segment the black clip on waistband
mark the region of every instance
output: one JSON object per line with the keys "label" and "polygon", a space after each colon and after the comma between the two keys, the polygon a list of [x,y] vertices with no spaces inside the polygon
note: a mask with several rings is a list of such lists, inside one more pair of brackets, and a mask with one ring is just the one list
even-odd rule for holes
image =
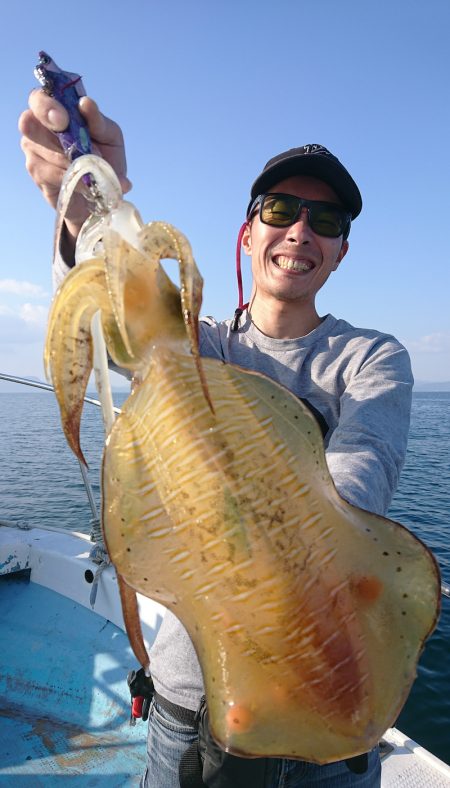
{"label": "black clip on waistband", "polygon": [[179,722],[183,724],[186,724],[194,728],[198,729],[198,725],[197,712],[193,710],[180,706],[171,702],[154,690],[154,700],[159,706],[170,714]]}

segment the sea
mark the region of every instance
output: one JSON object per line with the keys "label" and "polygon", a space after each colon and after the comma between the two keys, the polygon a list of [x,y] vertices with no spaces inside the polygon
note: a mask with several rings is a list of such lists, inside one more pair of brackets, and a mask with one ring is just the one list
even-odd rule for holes
{"label": "sea", "polygon": [[[90,533],[92,515],[77,461],[69,451],[62,433],[54,397],[51,393],[25,390],[17,393],[2,393],[0,380],[0,520],[37,526],[54,526]],[[407,456],[400,482],[388,515],[409,528],[432,550],[440,566],[443,582],[450,583],[450,392],[417,392],[413,394],[412,418]],[[396,724],[401,730],[450,765],[450,599],[444,597],[438,626],[427,642],[419,663],[418,676]],[[98,507],[100,497],[99,476],[103,439],[103,429],[100,409],[86,404],[82,424],[81,441],[89,467],[89,475]],[[120,407],[127,394],[115,394],[115,404]]]}

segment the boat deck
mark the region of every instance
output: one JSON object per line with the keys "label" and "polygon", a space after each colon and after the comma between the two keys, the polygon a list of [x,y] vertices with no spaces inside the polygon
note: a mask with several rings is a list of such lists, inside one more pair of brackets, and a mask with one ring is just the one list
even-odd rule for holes
{"label": "boat deck", "polygon": [[2,646],[0,660],[0,785],[54,786],[70,779],[70,785],[109,786],[138,785],[144,767],[146,728],[142,722],[133,727],[129,725],[130,708],[125,679],[126,674],[135,664],[125,634],[114,625],[69,599],[28,581],[26,574],[0,577]]}

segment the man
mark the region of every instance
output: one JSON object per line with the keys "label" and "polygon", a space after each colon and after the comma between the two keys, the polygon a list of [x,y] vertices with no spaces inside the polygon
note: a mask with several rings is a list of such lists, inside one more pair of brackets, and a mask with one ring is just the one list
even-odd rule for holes
{"label": "man", "polygon": [[[259,371],[286,386],[310,406],[321,424],[329,469],[340,495],[352,503],[375,513],[385,514],[397,485],[406,450],[412,383],[408,353],[393,337],[372,330],[356,328],[330,315],[319,317],[315,304],[316,294],[344,259],[349,247],[350,221],[358,216],[362,206],[359,190],[344,166],[322,146],[312,145],[288,151],[270,160],[253,185],[241,242],[246,254],[251,255],[253,284],[248,310],[241,303],[234,320],[219,322],[207,317],[200,323],[200,353]],[[156,693],[149,716],[148,765],[141,785],[156,788],[172,788],[179,785],[178,768],[183,754],[197,736],[195,716],[203,690],[201,671],[191,641],[179,621],[168,611],[151,652],[151,664]],[[53,132],[67,126],[65,111],[46,95],[37,90],[30,96],[30,109],[22,115],[19,123],[28,170],[50,204],[55,205],[66,162]],[[273,758],[264,786],[378,786],[381,777],[377,748],[367,756],[324,766]],[[124,190],[129,190],[122,137],[116,124],[102,116],[92,100],[84,98],[80,104],[98,152],[114,166]],[[57,282],[68,272],[76,238],[86,211],[80,198],[68,213],[64,242],[55,272]]]}

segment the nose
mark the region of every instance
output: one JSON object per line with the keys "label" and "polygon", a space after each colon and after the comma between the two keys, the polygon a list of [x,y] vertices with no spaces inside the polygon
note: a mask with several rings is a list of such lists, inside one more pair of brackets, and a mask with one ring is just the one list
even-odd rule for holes
{"label": "nose", "polygon": [[299,243],[304,244],[309,243],[312,233],[309,223],[308,211],[306,207],[303,207],[298,218],[294,224],[290,225],[287,229],[287,239],[293,243]]}

